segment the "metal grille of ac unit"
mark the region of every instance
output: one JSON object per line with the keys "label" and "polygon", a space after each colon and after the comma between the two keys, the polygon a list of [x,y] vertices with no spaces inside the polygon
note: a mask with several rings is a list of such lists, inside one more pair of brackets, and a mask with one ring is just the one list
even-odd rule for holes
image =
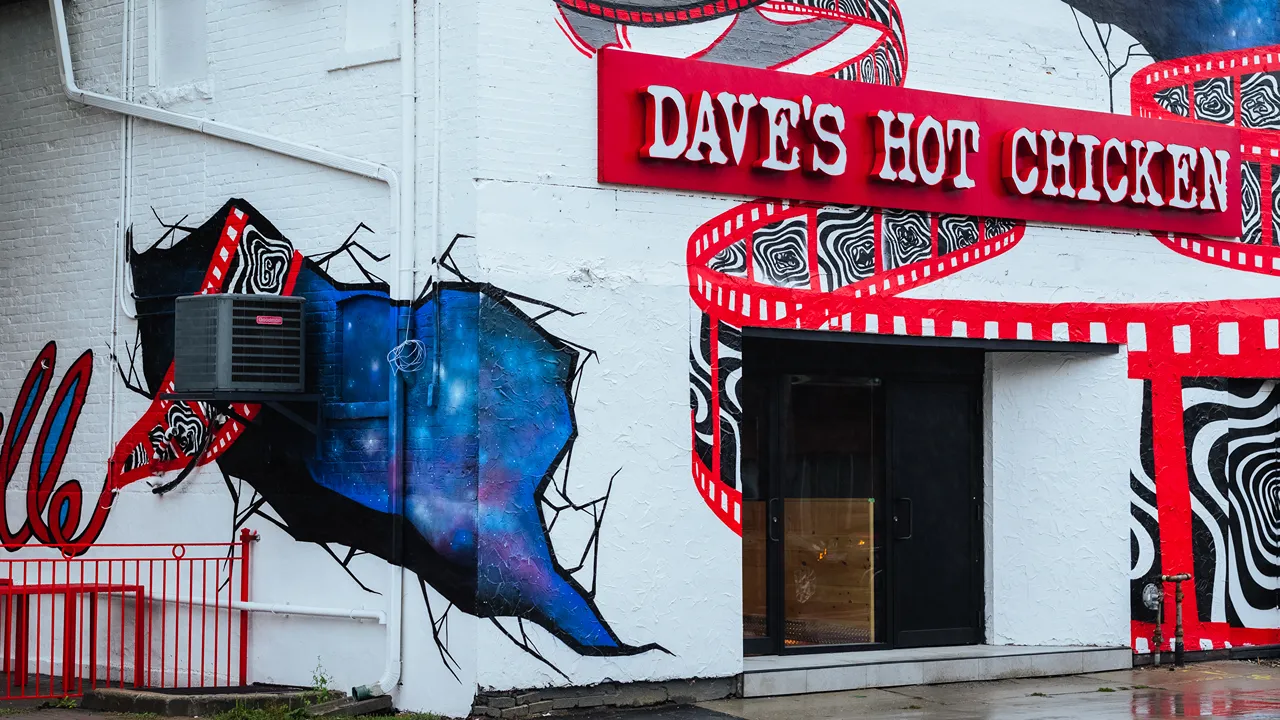
{"label": "metal grille of ac unit", "polygon": [[301,392],[305,389],[303,300],[299,298],[246,295],[208,295],[179,298],[175,305],[175,391],[180,392]]}

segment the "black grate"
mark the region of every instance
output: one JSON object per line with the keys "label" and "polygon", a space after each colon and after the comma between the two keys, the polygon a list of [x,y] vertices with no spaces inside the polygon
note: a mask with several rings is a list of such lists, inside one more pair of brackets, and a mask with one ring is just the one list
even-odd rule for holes
{"label": "black grate", "polygon": [[285,306],[280,304],[253,300],[238,300],[233,303],[231,314],[232,351],[231,356],[231,379],[233,383],[269,384],[287,384],[300,383],[302,378],[302,309],[300,305]]}

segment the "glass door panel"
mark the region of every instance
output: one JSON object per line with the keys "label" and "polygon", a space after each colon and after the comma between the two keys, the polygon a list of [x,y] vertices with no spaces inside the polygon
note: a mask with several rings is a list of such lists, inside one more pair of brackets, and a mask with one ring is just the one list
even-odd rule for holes
{"label": "glass door panel", "polygon": [[[786,647],[875,643],[883,640],[882,570],[884,563],[880,512],[884,490],[882,451],[883,405],[879,380],[832,378],[792,375],[784,378],[784,451],[781,459],[782,499],[782,603],[784,607],[783,642]],[[760,535],[768,535],[761,519]]]}

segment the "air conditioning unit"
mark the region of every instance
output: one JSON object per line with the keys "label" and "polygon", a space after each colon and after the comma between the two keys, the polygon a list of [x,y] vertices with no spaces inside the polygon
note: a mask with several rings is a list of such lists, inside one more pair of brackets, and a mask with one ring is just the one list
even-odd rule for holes
{"label": "air conditioning unit", "polygon": [[208,392],[237,393],[269,392],[274,393],[303,392],[305,388],[304,365],[304,302],[303,298],[262,295],[213,294],[177,298],[175,306],[174,389],[176,393]]}

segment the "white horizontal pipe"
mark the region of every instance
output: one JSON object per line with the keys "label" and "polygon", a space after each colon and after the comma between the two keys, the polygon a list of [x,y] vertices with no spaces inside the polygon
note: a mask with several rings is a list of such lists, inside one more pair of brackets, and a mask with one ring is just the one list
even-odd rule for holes
{"label": "white horizontal pipe", "polygon": [[295,615],[338,618],[357,620],[375,620],[384,626],[387,622],[386,612],[379,610],[313,607],[278,603],[266,603],[247,601],[231,600],[229,606],[225,599],[206,604],[204,600],[193,598],[175,598],[160,596],[150,596],[150,600],[167,604],[200,606],[206,609],[226,609],[282,615]]}
{"label": "white horizontal pipe", "polygon": [[55,40],[65,94],[74,102],[218,138],[382,182],[388,185],[391,208],[389,215],[395,225],[392,234],[399,236],[400,205],[399,178],[395,171],[385,165],[355,158],[227,124],[127,101],[82,89],[76,83],[71,55],[63,0],[49,0],[55,28]]}

